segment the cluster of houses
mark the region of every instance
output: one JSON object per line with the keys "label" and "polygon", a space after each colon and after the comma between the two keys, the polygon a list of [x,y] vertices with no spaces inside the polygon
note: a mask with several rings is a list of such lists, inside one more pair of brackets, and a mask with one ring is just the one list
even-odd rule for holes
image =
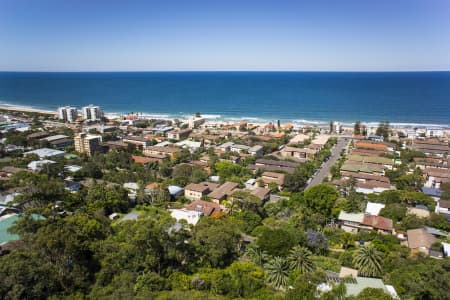
{"label": "cluster of houses", "polygon": [[300,162],[304,162],[308,160],[314,159],[317,153],[322,149],[329,139],[329,135],[325,134],[321,134],[317,136],[312,136],[305,134],[298,134],[290,139],[289,144],[281,149],[280,154],[282,157],[291,159]]}
{"label": "cluster of houses", "polygon": [[[367,194],[378,194],[384,191],[396,189],[385,175],[387,170],[393,170],[400,162],[398,158],[399,152],[394,151],[393,145],[376,138],[362,139],[354,137],[355,142],[340,170],[341,179],[334,180],[333,184],[338,187],[346,187],[352,179],[356,192]],[[374,230],[386,234],[396,234],[403,244],[411,249],[413,253],[419,252],[436,257],[443,257],[448,255],[449,244],[441,242],[449,237],[449,233],[426,226],[397,233],[395,232],[392,220],[379,215],[380,211],[384,208],[385,204],[369,202],[364,213],[348,213],[341,210],[338,220],[339,226],[344,230],[352,233],[356,233],[362,230]],[[435,213],[445,215],[450,222],[450,200],[439,199],[442,193],[440,189],[441,183],[450,183],[449,162],[449,145],[447,140],[435,138],[417,138],[408,146],[414,150],[419,151],[425,154],[414,158],[414,162],[409,166],[411,174],[417,168],[421,169],[423,173],[425,184],[421,191],[435,199],[436,203]],[[407,213],[423,218],[430,217],[430,212],[427,206],[421,205],[407,208]],[[436,248],[436,243],[441,245]]]}
{"label": "cluster of houses", "polygon": [[386,206],[380,203],[376,203],[368,202],[364,213],[348,213],[342,210],[339,215],[338,220],[340,227],[345,231],[352,233],[356,233],[362,230],[370,231],[373,230],[386,234],[396,234],[393,226],[393,222],[391,219],[379,216],[380,211]]}
{"label": "cluster of houses", "polygon": [[395,165],[401,163],[400,161],[390,157],[395,157],[394,145],[384,142],[378,141],[378,136],[372,136],[367,139],[357,136],[354,139],[354,146],[350,149],[345,161],[340,168],[341,179],[332,182],[338,187],[345,185],[351,179],[355,180],[355,188],[357,192],[365,194],[378,194],[384,191],[394,189],[388,177],[385,176],[387,170],[395,169]]}
{"label": "cluster of houses", "polygon": [[[263,145],[292,131],[293,125],[287,124],[278,128],[272,124],[262,126],[241,122],[234,124],[212,126],[199,115],[194,116],[183,122],[177,122],[166,120],[157,120],[152,127],[141,127],[142,119],[137,115],[130,115],[120,118],[120,120],[104,123],[104,119],[96,118],[87,123],[77,122],[75,117],[77,112],[73,107],[64,107],[58,111],[60,120],[66,121],[64,128],[59,122],[45,121],[41,129],[28,135],[27,142],[30,146],[26,148],[16,147],[15,151],[21,151],[24,157],[37,157],[27,164],[27,168],[5,167],[0,170],[0,179],[8,180],[12,175],[20,171],[39,172],[48,168],[64,157],[66,162],[72,158],[77,158],[81,153],[91,157],[97,152],[105,152],[111,149],[138,150],[143,154],[131,156],[135,163],[143,164],[158,163],[162,161],[175,159],[186,149],[193,153],[203,153],[199,160],[193,160],[187,163],[198,166],[210,173],[209,157],[206,153],[206,149],[212,149],[221,159],[236,163],[247,157],[255,158],[248,168],[254,172],[255,176],[247,181],[244,186],[228,181],[222,182],[218,176],[211,176],[209,182],[191,183],[185,186],[168,186],[167,191],[171,197],[183,196],[191,202],[181,208],[170,208],[171,215],[179,221],[184,220],[189,224],[195,225],[201,217],[224,213],[229,209],[226,204],[240,197],[238,192],[245,192],[263,202],[268,201],[272,192],[283,189],[286,174],[291,174],[305,161],[313,158],[328,140],[328,135],[311,136],[305,134],[311,142],[308,146],[302,147],[300,138],[301,134],[291,140],[294,149],[306,149],[307,155],[303,157],[288,156],[285,148],[273,153],[274,159],[264,159],[265,150]],[[76,182],[70,176],[63,180],[66,189],[72,192],[78,191],[82,185],[89,186],[93,183],[88,179]],[[123,184],[131,201],[135,199],[141,186],[134,181]],[[21,192],[11,191],[2,196],[1,209],[14,209],[7,206]],[[146,184],[144,191],[150,196],[159,187],[157,182]],[[81,166],[73,164],[66,164],[63,169],[69,174],[80,170]],[[17,130],[20,126],[9,127],[4,130]],[[73,134],[69,134],[61,128],[72,130]],[[118,214],[111,214],[111,219],[117,218]],[[26,124],[33,120],[21,120]]]}
{"label": "cluster of houses", "polygon": [[436,208],[436,213],[446,215],[450,222],[450,201],[448,200],[441,199],[441,185],[450,183],[450,149],[448,140],[441,138],[428,138],[424,139],[415,139],[411,147],[416,150],[425,153],[425,157],[417,157],[413,159],[416,167],[421,169],[424,177],[425,183],[422,191],[435,199],[437,203]]}
{"label": "cluster of houses", "polygon": [[[253,159],[245,166],[255,174],[242,186],[230,181],[222,181],[216,176],[211,176],[207,182],[190,183],[185,186],[168,186],[167,191],[171,197],[183,196],[190,202],[181,208],[171,208],[170,213],[177,221],[195,225],[202,216],[218,216],[229,209],[229,204],[236,200],[240,192],[245,192],[264,202],[284,187],[286,175],[293,173],[304,162],[314,159],[330,138],[329,133],[322,129],[314,131],[307,127],[299,129],[289,123],[279,127],[272,123],[260,125],[243,122],[234,123],[208,122],[198,114],[185,120],[154,120],[151,126],[141,126],[145,120],[134,113],[105,123],[97,117],[96,107],[90,107],[85,112],[95,117],[90,123],[74,125],[68,118],[75,114],[72,107],[61,113],[68,123],[62,125],[75,131],[74,137],[60,130],[61,123],[46,120],[41,130],[28,135],[27,140],[35,146],[26,149],[16,145],[4,145],[3,152],[22,151],[24,156],[34,156],[38,158],[28,164],[27,169],[8,166],[0,169],[0,178],[5,180],[20,171],[38,172],[55,163],[59,157],[75,157],[79,154],[92,155],[112,149],[139,150],[141,155],[132,155],[133,162],[145,165],[175,159],[186,150],[201,156],[187,163],[200,167],[210,174],[211,168],[207,151],[212,151],[222,159],[236,164],[249,156]],[[332,182],[339,188],[354,180],[355,190],[360,193],[376,194],[395,188],[386,175],[386,170],[393,170],[400,162],[392,144],[385,142],[381,136],[371,135],[367,137],[353,136],[353,146],[348,152],[340,170],[341,179]],[[411,147],[426,154],[426,157],[414,158],[415,166],[422,169],[426,181],[424,192],[434,197],[437,201],[436,212],[450,216],[450,201],[440,199],[440,185],[449,181],[450,177],[448,151],[448,142],[440,138],[415,138]],[[374,230],[387,234],[396,234],[392,220],[378,215],[384,204],[369,202],[364,213],[349,213],[342,211],[337,222],[343,230],[354,233],[364,230]],[[420,228],[400,234],[407,246],[418,251],[430,253],[431,246],[442,232],[429,228]],[[8,205],[21,191],[9,191],[0,197],[0,217],[11,212]],[[3,126],[2,130],[27,131],[32,120],[16,119]],[[268,154],[264,144],[286,135],[290,137],[289,142]],[[74,192],[82,186],[92,184],[88,179],[77,183],[69,177],[63,180],[67,190]],[[130,199],[134,199],[140,187],[136,182],[129,182],[122,186],[128,190]],[[428,210],[418,207],[411,207],[408,212],[427,217]],[[146,193],[151,195],[158,187],[158,183],[152,182],[145,186]],[[64,167],[69,173],[78,171],[82,167],[68,163]],[[74,149],[78,154],[69,153],[68,149]]]}
{"label": "cluster of houses", "polygon": [[[396,232],[394,227],[393,220],[379,215],[381,210],[386,206],[381,203],[375,203],[369,201],[364,212],[358,213],[350,213],[343,211],[340,212],[337,221],[338,226],[345,231],[355,234],[361,231],[365,231],[369,232],[373,230],[383,234],[390,234],[395,235],[400,239],[401,244],[411,249],[412,254],[421,253],[437,258],[447,257],[450,253],[450,244],[445,241],[450,237],[449,233],[437,229],[432,227],[424,226],[420,228],[406,230],[406,232]],[[422,217],[430,216],[427,207],[410,207],[407,214],[415,214]],[[439,247],[432,247],[436,245],[437,243]]]}

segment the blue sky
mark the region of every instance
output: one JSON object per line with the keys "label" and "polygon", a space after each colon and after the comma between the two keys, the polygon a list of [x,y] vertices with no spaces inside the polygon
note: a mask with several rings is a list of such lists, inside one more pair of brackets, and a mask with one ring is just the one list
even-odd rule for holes
{"label": "blue sky", "polygon": [[113,0],[104,1],[66,0],[0,0],[0,70],[58,71],[161,70],[312,70],[316,71],[337,70],[372,71],[391,70],[450,70],[450,0],[321,0],[273,1],[217,0],[161,0],[157,1]]}

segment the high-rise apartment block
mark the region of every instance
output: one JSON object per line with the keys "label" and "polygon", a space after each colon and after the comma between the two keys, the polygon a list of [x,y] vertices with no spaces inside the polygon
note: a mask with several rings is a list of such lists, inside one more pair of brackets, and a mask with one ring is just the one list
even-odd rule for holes
{"label": "high-rise apartment block", "polygon": [[101,110],[99,106],[95,106],[91,104],[91,105],[83,107],[82,110],[83,117],[85,120],[92,121],[96,121],[100,120],[103,116],[103,112]]}
{"label": "high-rise apartment block", "polygon": [[85,153],[89,156],[92,156],[95,152],[100,150],[101,148],[102,137],[98,135],[91,135],[84,133],[80,133],[75,136],[74,139],[75,150],[80,153]]}
{"label": "high-rise apartment block", "polygon": [[67,122],[71,122],[71,123],[75,122],[78,116],[77,108],[69,106],[64,106],[66,107],[62,107],[58,108],[58,115],[59,119],[63,120]]}

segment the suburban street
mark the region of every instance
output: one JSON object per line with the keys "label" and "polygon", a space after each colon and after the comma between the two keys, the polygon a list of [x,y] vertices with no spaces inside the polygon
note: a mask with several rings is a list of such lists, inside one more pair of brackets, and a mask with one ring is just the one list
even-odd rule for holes
{"label": "suburban street", "polygon": [[331,167],[339,160],[341,153],[342,149],[344,149],[347,145],[348,144],[350,139],[346,137],[339,137],[337,143],[332,149],[330,158],[326,161],[324,162],[310,181],[306,186],[306,188],[308,188],[317,185],[321,183],[325,177],[329,175]]}

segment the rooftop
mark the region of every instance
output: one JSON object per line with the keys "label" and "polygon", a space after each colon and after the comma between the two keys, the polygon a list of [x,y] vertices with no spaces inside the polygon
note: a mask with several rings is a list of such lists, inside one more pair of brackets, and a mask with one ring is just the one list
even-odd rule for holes
{"label": "rooftop", "polygon": [[61,139],[65,139],[70,137],[66,135],[52,135],[54,136],[49,136],[41,139],[44,140],[45,140],[49,142],[56,141]]}
{"label": "rooftop", "polygon": [[264,172],[261,177],[262,181],[267,184],[273,182],[277,183],[278,185],[282,185],[284,184],[285,174],[273,172]]}
{"label": "rooftop", "polygon": [[377,156],[365,156],[354,154],[353,154],[348,157],[349,162],[350,161],[354,161],[361,162],[372,163],[388,165],[393,165],[393,160],[385,157]]}
{"label": "rooftop", "polygon": [[380,229],[390,231],[394,230],[393,229],[393,223],[391,219],[380,216],[370,215],[365,213],[362,221],[361,224],[365,225],[370,226],[376,229]]}
{"label": "rooftop", "polygon": [[387,151],[387,147],[385,144],[381,143],[376,143],[368,141],[360,141],[355,144],[356,148],[371,149],[375,149]]}
{"label": "rooftop", "polygon": [[185,190],[189,190],[204,193],[210,191],[212,191],[218,187],[219,185],[220,184],[205,182],[201,182],[203,183],[192,183],[188,184],[185,188]]}
{"label": "rooftop", "polygon": [[361,223],[364,217],[364,214],[362,213],[348,213],[344,211],[341,211],[338,217],[339,220],[352,222],[357,223]]}
{"label": "rooftop", "polygon": [[429,233],[423,228],[417,228],[419,229],[415,229],[407,230],[408,243],[408,247],[412,249],[421,248],[421,247],[430,248],[433,243],[437,241],[437,240],[433,235]]}
{"label": "rooftop", "polygon": [[217,188],[209,194],[208,193],[208,197],[215,199],[221,200],[227,197],[232,191],[238,187],[238,184],[234,182],[228,182],[230,181],[226,182]]}
{"label": "rooftop", "polygon": [[250,193],[255,196],[262,200],[266,198],[270,193],[270,189],[268,189],[261,187],[255,187]]}
{"label": "rooftop", "polygon": [[150,151],[160,152],[165,153],[175,153],[180,151],[180,149],[179,148],[171,147],[165,147],[153,146],[149,146],[151,147],[146,147],[145,150]]}
{"label": "rooftop", "polygon": [[439,200],[439,207],[446,208],[450,208],[450,200]]}
{"label": "rooftop", "polygon": [[158,161],[161,160],[157,158],[147,157],[132,155],[132,158],[135,163],[144,164],[146,164],[152,162]]}
{"label": "rooftop", "polygon": [[24,153],[24,156],[35,154],[39,156],[41,158],[43,158],[55,156],[61,156],[65,154],[65,152],[64,151],[47,148],[41,148],[39,149],[38,149],[30,151]]}
{"label": "rooftop", "polygon": [[347,296],[356,296],[362,291],[366,288],[374,288],[381,289],[386,292],[387,292],[387,290],[382,280],[378,278],[361,277],[359,276],[354,279],[356,280],[345,284],[347,291]]}
{"label": "rooftop", "polygon": [[298,163],[280,160],[261,159],[257,159],[255,163],[257,165],[269,165],[278,166],[295,168],[301,165]]}
{"label": "rooftop", "polygon": [[186,206],[184,207],[188,210],[194,211],[201,212],[206,216],[209,216],[213,214],[213,213],[217,213],[221,211],[219,204],[202,200],[197,200],[192,202]]}

